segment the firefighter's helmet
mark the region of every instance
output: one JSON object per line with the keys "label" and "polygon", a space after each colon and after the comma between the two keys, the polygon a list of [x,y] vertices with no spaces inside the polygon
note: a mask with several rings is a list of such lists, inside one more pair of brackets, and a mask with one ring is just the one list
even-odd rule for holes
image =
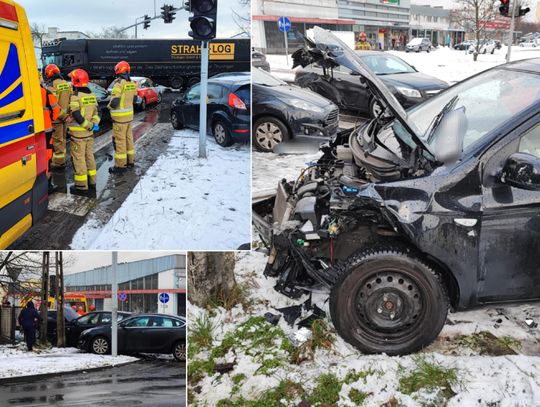
{"label": "firefighter's helmet", "polygon": [[361,41],[365,41],[367,40],[367,36],[365,32],[361,32],[359,35],[360,42]]}
{"label": "firefighter's helmet", "polygon": [[47,79],[49,79],[55,74],[59,74],[60,72],[60,70],[57,65],[53,64],[48,64],[45,68],[45,75]]}
{"label": "firefighter's helmet", "polygon": [[71,79],[72,85],[79,88],[82,87],[86,87],[88,86],[89,78],[88,74],[85,70],[81,69],[74,69],[69,75]]}
{"label": "firefighter's helmet", "polygon": [[128,62],[124,61],[120,61],[115,67],[115,74],[118,75],[125,73],[130,73],[130,66]]}

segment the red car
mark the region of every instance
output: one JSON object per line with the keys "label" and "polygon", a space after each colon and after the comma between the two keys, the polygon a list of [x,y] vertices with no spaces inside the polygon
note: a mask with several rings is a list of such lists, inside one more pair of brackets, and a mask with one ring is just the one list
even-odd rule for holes
{"label": "red car", "polygon": [[[156,86],[150,78],[142,77],[136,77],[134,76],[130,79],[136,83],[137,87],[137,92],[138,100],[136,100],[136,107],[141,110],[145,110],[147,105],[155,103],[160,103],[162,98],[161,94],[161,90]],[[112,91],[115,82],[113,81],[109,87],[108,91]]]}

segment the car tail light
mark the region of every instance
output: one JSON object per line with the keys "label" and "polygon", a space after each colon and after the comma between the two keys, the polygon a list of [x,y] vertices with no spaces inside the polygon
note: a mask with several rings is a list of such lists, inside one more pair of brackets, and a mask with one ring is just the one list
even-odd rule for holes
{"label": "car tail light", "polygon": [[237,109],[243,110],[247,110],[247,108],[244,102],[235,94],[231,92],[229,95],[228,104],[231,107]]}

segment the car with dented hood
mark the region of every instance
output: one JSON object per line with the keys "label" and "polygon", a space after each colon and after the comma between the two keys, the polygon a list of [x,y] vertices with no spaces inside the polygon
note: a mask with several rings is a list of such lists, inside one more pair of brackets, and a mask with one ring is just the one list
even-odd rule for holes
{"label": "car with dented hood", "polygon": [[378,117],[360,127],[338,133],[332,140],[321,145],[321,157],[302,171],[296,180],[279,182],[276,195],[254,198],[253,223],[270,250],[265,275],[276,278],[276,289],[287,296],[297,297],[314,289],[328,289],[331,318],[339,334],[348,342],[364,352],[397,355],[418,351],[431,343],[441,331],[449,310],[467,310],[484,304],[540,300],[540,271],[535,258],[540,246],[540,59],[519,61],[490,69],[453,86],[406,112],[392,94],[347,45],[329,32],[315,27],[313,43],[329,59],[356,72],[365,81],[384,108]]}

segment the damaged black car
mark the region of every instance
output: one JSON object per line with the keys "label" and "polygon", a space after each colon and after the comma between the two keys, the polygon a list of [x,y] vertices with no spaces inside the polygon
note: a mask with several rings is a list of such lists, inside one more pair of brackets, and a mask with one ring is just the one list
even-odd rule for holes
{"label": "damaged black car", "polygon": [[279,182],[276,195],[254,201],[254,224],[270,251],[265,275],[276,278],[276,290],[296,299],[308,291],[325,288],[329,291],[331,318],[339,334],[349,343],[366,353],[407,354],[428,346],[438,335],[444,324],[449,310],[464,310],[490,303],[540,300],[540,271],[535,258],[540,249],[540,59],[525,60],[496,67],[459,83],[406,112],[389,90],[362,62],[355,53],[331,33],[317,27],[314,31],[313,51],[302,57],[308,64],[311,57],[326,64],[346,66],[362,78],[384,108],[379,116],[363,126],[342,132],[321,147],[321,158],[303,170],[296,180]]}

